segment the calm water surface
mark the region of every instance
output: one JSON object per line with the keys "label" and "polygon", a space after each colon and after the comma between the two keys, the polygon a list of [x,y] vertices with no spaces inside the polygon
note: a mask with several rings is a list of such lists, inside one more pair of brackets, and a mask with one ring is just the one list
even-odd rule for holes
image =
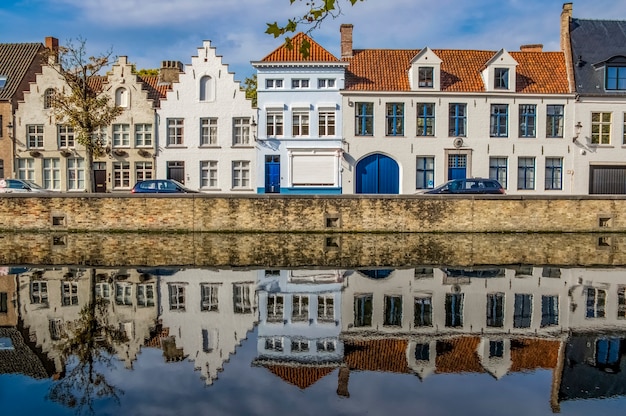
{"label": "calm water surface", "polygon": [[[322,263],[305,266],[243,266],[236,260],[231,267],[185,266],[145,261],[152,266],[52,264],[7,264],[0,273],[0,402],[3,415],[70,415],[77,414],[114,415],[269,415],[369,414],[472,415],[622,414],[626,409],[626,267],[619,264],[508,264],[472,265],[428,264],[380,265],[380,254],[375,254],[376,266],[337,268]],[[357,263],[367,265],[367,256]]]}

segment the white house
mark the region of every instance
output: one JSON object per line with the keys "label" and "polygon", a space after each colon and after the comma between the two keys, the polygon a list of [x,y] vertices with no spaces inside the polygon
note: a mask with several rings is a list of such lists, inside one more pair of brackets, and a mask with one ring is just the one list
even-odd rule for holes
{"label": "white house", "polygon": [[188,187],[210,193],[231,192],[253,192],[256,161],[256,155],[252,132],[255,111],[238,82],[208,41],[204,41],[183,71],[161,104],[159,112],[159,139],[157,153],[157,177],[178,180]]}
{"label": "white house", "polygon": [[[257,82],[258,118],[256,191],[260,193],[341,194],[342,120],[342,109],[340,91],[344,86],[344,71],[347,64],[339,60],[302,32],[292,38],[292,49],[283,44],[260,61],[252,62],[257,71]],[[303,56],[298,49],[304,44],[310,46],[308,56]]]}

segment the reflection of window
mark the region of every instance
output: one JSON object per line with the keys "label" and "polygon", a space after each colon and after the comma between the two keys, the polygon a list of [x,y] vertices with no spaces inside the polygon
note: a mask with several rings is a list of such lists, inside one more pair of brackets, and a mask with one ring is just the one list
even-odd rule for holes
{"label": "reflection of window", "polygon": [[218,289],[219,285],[215,284],[208,284],[204,283],[206,284],[201,284],[201,311],[218,311]]}
{"label": "reflection of window", "polygon": [[8,293],[6,292],[0,292],[0,313],[5,313],[5,315],[8,311]]}
{"label": "reflection of window", "polygon": [[604,290],[591,287],[586,289],[586,318],[605,318],[606,295],[606,291]]}
{"label": "reflection of window", "polygon": [[620,361],[621,340],[618,338],[601,338],[596,341],[595,349],[596,365],[599,367],[616,366]]}
{"label": "reflection of window", "polygon": [[334,297],[331,295],[319,295],[318,298],[318,320],[323,322],[334,321]]}
{"label": "reflection of window", "polygon": [[432,326],[432,297],[416,297],[414,300],[415,305],[414,314],[414,323],[415,327]]}
{"label": "reflection of window", "polygon": [[234,284],[233,287],[233,295],[234,309],[235,313],[252,313],[252,307],[251,290],[249,284]]}
{"label": "reflection of window", "polygon": [[504,321],[504,293],[488,293],[487,296],[487,327],[503,327]]}
{"label": "reflection of window", "polygon": [[110,299],[110,287],[109,283],[96,283],[95,288],[95,293],[97,298],[108,299],[106,300]]}
{"label": "reflection of window", "polygon": [[502,358],[504,354],[504,342],[500,340],[501,341],[489,341],[489,358]]}
{"label": "reflection of window", "polygon": [[43,281],[32,281],[31,284],[31,304],[43,304],[48,305],[48,299],[47,282]]}
{"label": "reflection of window", "polygon": [[416,344],[415,349],[415,360],[418,361],[429,361],[430,359],[430,344],[424,343],[426,344]]}
{"label": "reflection of window", "polygon": [[384,296],[385,306],[385,316],[384,325],[395,326],[402,326],[402,296]]}
{"label": "reflection of window", "polygon": [[269,351],[282,352],[283,350],[283,341],[281,337],[271,337],[265,339],[265,350]]}
{"label": "reflection of window", "polygon": [[309,350],[309,345],[308,341],[304,340],[292,340],[291,343],[291,352],[297,353],[300,352],[308,352]]}
{"label": "reflection of window", "polygon": [[532,294],[515,294],[514,315],[514,328],[529,328],[531,324],[532,312]]}
{"label": "reflection of window", "polygon": [[617,318],[620,319],[626,319],[626,287],[624,286],[619,286],[618,289],[618,307]]}
{"label": "reflection of window", "polygon": [[292,321],[303,321],[308,320],[308,313],[309,299],[308,295],[294,295],[292,299]]}
{"label": "reflection of window", "polygon": [[558,296],[550,296],[542,295],[542,314],[541,327],[551,326],[558,325]]}
{"label": "reflection of window", "polygon": [[51,339],[56,341],[60,340],[63,334],[63,330],[62,321],[59,319],[50,319],[49,322],[49,330]]}
{"label": "reflection of window", "polygon": [[336,349],[336,340],[326,339],[324,340],[318,340],[316,343],[317,351],[320,352],[334,352]]}
{"label": "reflection of window", "polygon": [[115,296],[116,304],[119,305],[132,306],[132,284],[123,282],[119,282],[115,284]]}
{"label": "reflection of window", "polygon": [[186,302],[185,293],[185,285],[178,283],[169,283],[168,286],[169,296],[170,310],[174,310],[185,311],[185,300]]}
{"label": "reflection of window", "polygon": [[372,326],[372,308],[373,294],[366,294],[364,295],[359,295],[355,296],[354,301],[354,311],[355,319],[354,326],[357,327]]}
{"label": "reflection of window", "polygon": [[207,329],[202,329],[201,333],[202,335],[202,346],[203,352],[211,352],[214,348],[215,339],[218,335],[213,331],[209,332],[209,330]]}
{"label": "reflection of window", "polygon": [[463,327],[463,306],[464,294],[460,293],[446,293],[445,308],[446,313],[445,318],[445,327]]}
{"label": "reflection of window", "polygon": [[62,282],[62,306],[78,305],[78,286],[76,282]]}
{"label": "reflection of window", "polygon": [[154,285],[152,284],[138,284],[137,287],[137,301],[139,307],[151,307],[155,306]]}
{"label": "reflection of window", "polygon": [[268,294],[267,309],[267,318],[268,322],[282,322],[283,320],[284,296],[277,294]]}

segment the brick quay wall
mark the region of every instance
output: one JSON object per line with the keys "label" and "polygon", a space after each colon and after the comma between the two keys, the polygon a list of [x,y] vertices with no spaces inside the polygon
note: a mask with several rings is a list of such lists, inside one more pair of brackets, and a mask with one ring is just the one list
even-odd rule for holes
{"label": "brick quay wall", "polygon": [[347,196],[219,195],[149,195],[73,194],[35,196],[31,195],[5,194],[0,199],[0,231],[140,232],[266,232],[357,233],[434,232],[452,233],[575,232],[579,233],[600,232],[626,232],[626,196],[613,196],[542,197],[536,196],[485,196],[475,197],[407,195],[378,196],[368,195]]}

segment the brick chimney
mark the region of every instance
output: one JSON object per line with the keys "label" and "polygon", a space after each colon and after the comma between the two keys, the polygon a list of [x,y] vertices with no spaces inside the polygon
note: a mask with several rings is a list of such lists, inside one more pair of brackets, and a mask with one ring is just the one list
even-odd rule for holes
{"label": "brick chimney", "polygon": [[183,64],[179,61],[165,60],[167,61],[162,61],[160,71],[160,77],[159,82],[166,83],[170,84],[174,82],[178,82],[180,73],[183,72]]}
{"label": "brick chimney", "polygon": [[543,52],[543,45],[541,44],[530,44],[526,45],[521,45],[520,47],[520,51],[523,52]]}
{"label": "brick chimney", "polygon": [[342,24],[340,27],[341,49],[341,59],[348,58],[352,58],[353,54],[352,44],[353,26],[352,24]]}
{"label": "brick chimney", "polygon": [[573,61],[570,36],[570,24],[572,20],[573,12],[573,3],[564,3],[563,5],[560,22],[560,48],[564,55],[570,90],[570,92],[575,92],[575,83]]}
{"label": "brick chimney", "polygon": [[49,36],[45,38],[45,47],[50,51],[49,58],[49,63],[52,64],[58,63],[59,42],[57,38],[50,36]]}

